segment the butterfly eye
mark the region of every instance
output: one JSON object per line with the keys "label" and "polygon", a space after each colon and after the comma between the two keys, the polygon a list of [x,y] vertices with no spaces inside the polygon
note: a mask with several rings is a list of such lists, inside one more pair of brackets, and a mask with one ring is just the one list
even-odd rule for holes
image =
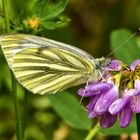
{"label": "butterfly eye", "polygon": [[100,68],[100,64],[98,62],[96,65],[95,63],[95,68],[96,70]]}

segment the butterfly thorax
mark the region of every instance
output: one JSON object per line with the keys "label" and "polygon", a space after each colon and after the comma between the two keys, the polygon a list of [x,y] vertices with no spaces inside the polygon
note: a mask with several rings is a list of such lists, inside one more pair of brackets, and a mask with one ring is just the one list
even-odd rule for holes
{"label": "butterfly thorax", "polygon": [[94,60],[95,68],[97,70],[104,70],[106,66],[107,67],[111,62],[111,60],[112,59],[108,58],[100,57],[102,58],[98,58]]}
{"label": "butterfly thorax", "polygon": [[105,68],[111,63],[111,59],[109,58],[108,58],[100,57],[102,58],[98,58],[93,60],[94,68],[93,72],[90,76],[89,74],[89,79],[88,77],[89,81],[96,81],[103,77],[104,71],[105,73]]}

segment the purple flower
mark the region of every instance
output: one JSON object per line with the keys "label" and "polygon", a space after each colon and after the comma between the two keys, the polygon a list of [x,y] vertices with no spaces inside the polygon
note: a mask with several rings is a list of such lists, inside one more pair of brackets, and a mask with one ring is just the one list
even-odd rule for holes
{"label": "purple flower", "polygon": [[[90,97],[90,99],[89,103],[86,108],[89,110],[89,118],[93,118],[97,116],[97,115],[104,114],[108,108],[107,106],[106,108],[106,103],[108,107],[115,99],[116,99],[116,94],[114,94],[115,96],[112,96],[112,92],[116,90],[115,89],[112,83],[96,82],[95,83],[88,85],[83,89],[80,89],[78,92],[79,95],[85,97]],[[110,102],[107,101],[111,98]]]}
{"label": "purple flower", "polygon": [[100,116],[100,125],[102,128],[106,128],[110,127],[115,123],[117,119],[117,115],[112,115],[108,112],[104,113],[106,114]]}
{"label": "purple flower", "polygon": [[129,79],[128,84],[124,90],[120,92],[122,92],[122,93],[120,97],[115,101],[111,104],[108,110],[110,113],[110,114],[114,115],[119,114],[120,118],[120,125],[121,127],[125,127],[128,126],[131,121],[133,112],[138,113],[140,112],[140,82],[139,75],[135,72],[138,70],[137,68],[140,63],[140,60],[137,60],[133,62],[130,67],[131,71],[130,75],[133,75],[133,79]]}
{"label": "purple flower", "polygon": [[110,89],[110,90],[104,93],[102,93],[96,102],[95,107],[94,105],[94,110],[98,115],[102,115],[107,112],[109,107],[113,102],[114,101],[117,99],[118,93],[118,88],[114,86]]}
{"label": "purple flower", "polygon": [[112,60],[110,65],[109,63],[109,66],[105,68],[106,70],[119,71],[122,69],[122,62],[118,60]]}
{"label": "purple flower", "polygon": [[107,82],[103,83],[104,82],[100,83],[102,82],[95,82],[95,83],[88,85],[84,88],[79,90],[78,93],[80,95],[86,97],[91,97],[95,95],[102,94],[100,93],[106,92],[112,88],[113,86],[113,84],[111,83],[105,83]]}
{"label": "purple flower", "polygon": [[139,113],[140,111],[140,60],[136,60],[131,64],[130,68],[123,67],[123,66],[122,62],[115,60],[112,61],[112,62],[105,70],[106,75],[105,75],[104,79],[101,80],[88,85],[84,88],[79,90],[78,93],[80,96],[89,98],[90,101],[86,107],[88,111],[88,115],[90,119],[91,118],[100,117],[100,125],[102,128],[106,128],[110,127],[114,124],[116,120],[118,115],[119,115],[120,123],[120,127],[124,127],[128,126],[131,121],[133,113]]}

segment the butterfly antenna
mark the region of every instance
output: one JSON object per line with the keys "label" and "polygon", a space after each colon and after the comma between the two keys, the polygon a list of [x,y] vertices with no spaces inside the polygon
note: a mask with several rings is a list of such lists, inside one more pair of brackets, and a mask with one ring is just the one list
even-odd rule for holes
{"label": "butterfly antenna", "polygon": [[129,36],[127,40],[126,40],[115,49],[106,56],[106,58],[107,58],[115,52],[117,51],[123,46],[132,38],[138,33],[140,32],[140,28],[138,28],[138,30],[130,36]]}

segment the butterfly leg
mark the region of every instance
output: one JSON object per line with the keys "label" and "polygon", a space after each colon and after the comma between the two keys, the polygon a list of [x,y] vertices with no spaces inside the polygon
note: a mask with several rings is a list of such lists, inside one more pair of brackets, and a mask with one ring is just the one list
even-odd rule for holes
{"label": "butterfly leg", "polygon": [[[82,102],[84,96],[86,92],[86,89],[85,89],[80,100],[80,104],[81,106]],[[89,82],[89,80],[88,80],[85,87],[88,86]]]}
{"label": "butterfly leg", "polygon": [[100,78],[104,81],[106,81],[103,76],[104,75],[104,71],[102,74],[99,69],[98,72],[100,76]]}

